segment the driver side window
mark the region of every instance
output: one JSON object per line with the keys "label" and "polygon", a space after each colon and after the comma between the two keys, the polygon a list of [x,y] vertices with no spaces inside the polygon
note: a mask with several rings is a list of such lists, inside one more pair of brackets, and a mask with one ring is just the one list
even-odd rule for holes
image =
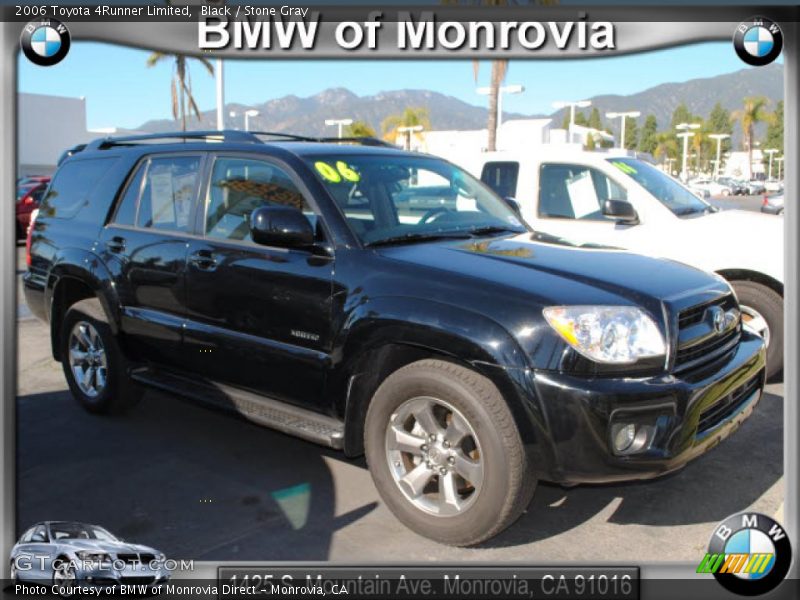
{"label": "driver side window", "polygon": [[31,542],[47,542],[47,534],[45,526],[38,526],[33,532],[31,538]]}
{"label": "driver side window", "polygon": [[612,220],[602,214],[603,203],[608,199],[627,200],[625,189],[598,170],[586,166],[570,164],[543,164],[540,169],[538,215],[544,218],[552,218],[603,221]]}

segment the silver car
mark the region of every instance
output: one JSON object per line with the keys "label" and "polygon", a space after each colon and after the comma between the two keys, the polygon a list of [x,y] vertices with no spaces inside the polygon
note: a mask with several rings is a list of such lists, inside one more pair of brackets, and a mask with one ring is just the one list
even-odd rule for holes
{"label": "silver car", "polygon": [[778,215],[784,213],[784,194],[779,194],[781,195],[765,196],[761,207],[761,212]]}
{"label": "silver car", "polygon": [[25,532],[11,550],[10,561],[11,578],[16,582],[41,584],[58,586],[60,595],[69,595],[69,588],[77,586],[106,587],[123,584],[152,586],[164,583],[169,580],[169,573],[165,566],[165,556],[153,548],[125,542],[99,526],[75,522],[49,521],[36,524]]}

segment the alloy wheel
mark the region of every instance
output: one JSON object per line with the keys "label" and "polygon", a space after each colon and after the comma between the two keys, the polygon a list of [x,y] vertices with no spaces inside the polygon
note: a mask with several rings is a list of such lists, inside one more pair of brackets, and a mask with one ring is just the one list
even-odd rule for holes
{"label": "alloy wheel", "polygon": [[429,397],[416,397],[406,401],[391,415],[385,438],[386,455],[393,479],[405,497],[415,506],[424,512],[438,516],[451,516],[460,514],[474,502],[480,492],[484,477],[483,461],[479,441],[475,431],[463,414],[450,404],[440,399]]}
{"label": "alloy wheel", "polygon": [[75,381],[82,392],[92,398],[96,397],[105,389],[107,382],[107,358],[106,351],[99,333],[93,325],[86,321],[79,321],[73,326],[69,339],[69,362]]}

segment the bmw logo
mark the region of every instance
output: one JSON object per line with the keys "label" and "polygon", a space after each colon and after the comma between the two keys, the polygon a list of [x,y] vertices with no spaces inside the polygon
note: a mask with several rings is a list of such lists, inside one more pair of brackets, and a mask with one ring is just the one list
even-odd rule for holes
{"label": "bmw logo", "polygon": [[61,61],[68,53],[70,46],[70,35],[65,25],[56,19],[39,19],[26,24],[21,35],[20,42],[23,53],[32,62],[41,66],[52,66]]}
{"label": "bmw logo", "polygon": [[750,20],[743,22],[738,26],[733,40],[735,49],[739,57],[748,64],[754,66],[763,66],[771,63],[781,54],[783,43],[782,29],[774,22],[760,17],[755,17]]}
{"label": "bmw logo", "polygon": [[791,545],[786,532],[774,519],[759,513],[739,513],[728,518],[717,526],[709,544],[708,552],[697,568],[697,573],[712,573],[717,581],[728,590],[734,593],[747,596],[761,595],[770,591],[781,583],[788,572],[791,562]]}

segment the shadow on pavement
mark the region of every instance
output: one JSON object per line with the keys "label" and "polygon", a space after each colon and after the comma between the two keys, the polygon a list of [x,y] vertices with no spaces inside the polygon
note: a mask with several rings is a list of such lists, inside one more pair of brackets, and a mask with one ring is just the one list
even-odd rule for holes
{"label": "shadow on pavement", "polygon": [[337,515],[332,475],[323,457],[329,454],[325,449],[220,413],[150,392],[138,407],[123,417],[96,417],[83,412],[67,391],[18,397],[18,442],[17,534],[38,520],[77,520],[100,524],[126,540],[151,545],[171,557],[204,560],[327,560],[332,535],[340,528],[363,517],[378,505],[371,501],[346,514]]}

